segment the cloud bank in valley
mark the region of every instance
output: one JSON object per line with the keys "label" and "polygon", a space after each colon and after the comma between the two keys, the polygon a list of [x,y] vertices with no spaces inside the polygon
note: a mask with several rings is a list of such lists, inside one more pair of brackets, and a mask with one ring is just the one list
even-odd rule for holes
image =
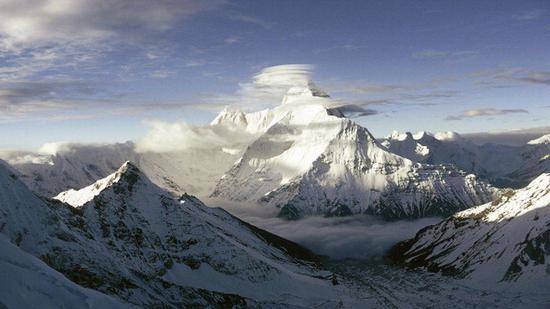
{"label": "cloud bank in valley", "polygon": [[[243,220],[278,235],[303,245],[317,254],[324,255],[334,259],[381,259],[388,250],[399,241],[411,238],[423,227],[440,222],[442,218],[424,218],[416,220],[405,220],[389,222],[374,216],[364,215],[359,215],[348,217],[335,217],[331,218],[319,217],[311,217],[295,221],[288,221],[276,217],[277,209],[257,207],[236,206],[225,202],[222,207]],[[215,206],[216,202],[211,201],[210,206]]]}

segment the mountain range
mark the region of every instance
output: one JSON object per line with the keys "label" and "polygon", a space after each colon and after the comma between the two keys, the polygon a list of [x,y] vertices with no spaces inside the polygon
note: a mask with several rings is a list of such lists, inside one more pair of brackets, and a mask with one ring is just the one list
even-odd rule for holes
{"label": "mountain range", "polygon": [[[330,273],[319,268],[318,257],[300,246],[243,222],[220,209],[209,208],[193,196],[183,195],[177,198],[154,184],[133,164],[126,162],[116,172],[88,187],[62,193],[55,199],[42,199],[31,193],[15,174],[3,166],[0,170],[0,230],[3,248],[7,249],[0,260],[0,268],[8,268],[10,277],[3,277],[2,286],[7,283],[6,279],[19,276],[10,267],[16,255],[24,256],[24,262],[17,266],[20,272],[30,272],[39,267],[45,280],[82,294],[74,301],[90,298],[97,304],[101,302],[116,304],[120,303],[150,307],[161,306],[170,307],[214,305],[219,307],[267,305],[292,305],[308,307],[320,303],[330,304],[333,298],[345,299],[346,292],[328,281]],[[24,288],[8,298],[13,302],[21,300],[24,304]],[[82,287],[75,288],[60,274]],[[361,301],[353,300],[352,304],[359,305]],[[56,293],[63,295],[62,289]],[[87,289],[99,291],[94,293]]]}
{"label": "mountain range", "polygon": [[403,133],[394,132],[382,141],[383,145],[392,152],[417,162],[432,164],[451,164],[467,172],[474,174],[498,187],[510,187],[519,188],[524,186],[542,173],[550,171],[550,133],[521,146],[514,146],[494,144],[487,144],[479,145],[467,140],[454,132],[431,133],[427,132],[420,132],[413,134],[409,132]]}
{"label": "mountain range", "polygon": [[396,244],[387,255],[396,265],[437,272],[487,288],[543,292],[547,289],[550,236],[550,133],[520,146],[474,143],[453,132],[394,133],[383,139],[376,139],[371,132],[348,116],[350,110],[362,110],[334,100],[313,83],[289,89],[279,106],[256,112],[244,112],[235,108],[226,108],[201,129],[220,143],[209,142],[208,147],[185,147],[179,150],[159,151],[144,150],[138,142],[103,145],[53,144],[39,152],[13,152],[2,155],[7,162],[0,161],[0,304],[10,308],[22,304],[49,308],[68,307],[236,307],[329,307],[372,307],[388,301],[383,287],[370,287],[357,292],[358,279],[341,276],[326,259],[295,243],[245,222],[220,208],[209,207],[200,200],[261,211],[266,209],[286,223],[311,217],[377,216],[387,221],[416,219],[422,217],[443,217],[441,223],[423,228],[413,238]]}

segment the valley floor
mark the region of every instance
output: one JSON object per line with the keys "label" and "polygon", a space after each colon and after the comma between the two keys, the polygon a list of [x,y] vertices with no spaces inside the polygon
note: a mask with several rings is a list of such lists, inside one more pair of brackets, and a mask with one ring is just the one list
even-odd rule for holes
{"label": "valley floor", "polygon": [[[474,281],[460,280],[421,270],[412,270],[390,265],[382,258],[387,250],[399,241],[410,238],[421,228],[439,222],[442,218],[426,218],[418,220],[406,220],[386,222],[371,216],[356,216],[340,218],[313,217],[296,221],[290,221],[274,218],[268,209],[260,209],[256,207],[244,208],[229,204],[221,205],[213,201],[211,205],[218,205],[244,220],[278,235],[296,242],[308,248],[317,254],[327,256],[326,268],[338,275],[339,284],[346,286],[350,294],[362,303],[373,303],[382,308],[548,308],[550,301],[550,294],[541,295],[506,291],[502,292],[477,286]],[[338,301],[325,304],[317,304],[321,307],[338,308]],[[349,299],[341,301],[341,308],[350,306],[349,295],[345,295]]]}
{"label": "valley floor", "polygon": [[550,294],[543,295],[507,292],[498,292],[474,287],[474,283],[464,280],[459,280],[423,271],[414,271],[388,265],[379,260],[371,261],[346,260],[342,261],[333,261],[328,263],[329,268],[343,279],[341,284],[347,285],[361,298],[374,298],[379,307],[390,308],[548,308],[550,301]]}

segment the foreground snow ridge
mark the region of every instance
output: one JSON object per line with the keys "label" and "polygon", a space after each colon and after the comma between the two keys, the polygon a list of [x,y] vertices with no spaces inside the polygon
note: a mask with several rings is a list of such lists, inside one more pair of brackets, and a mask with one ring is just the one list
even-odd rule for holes
{"label": "foreground snow ridge", "polygon": [[414,238],[395,247],[391,255],[397,261],[413,267],[426,267],[430,270],[460,277],[473,279],[480,284],[515,283],[514,287],[534,291],[548,292],[550,251],[550,172],[539,176],[523,189],[508,191],[495,201],[457,213],[439,224],[421,230]]}
{"label": "foreground snow ridge", "polygon": [[[207,207],[195,197],[184,194],[178,198],[154,184],[132,163],[127,162],[113,174],[84,189],[70,191],[62,196],[81,205],[75,208],[56,200],[42,200],[31,193],[16,175],[0,165],[0,233],[25,252],[45,262],[53,273],[60,273],[76,284],[109,295],[118,301],[142,307],[243,307],[260,305],[314,307],[324,303],[336,307],[335,299],[359,307],[372,305],[372,301],[355,299],[343,287],[333,286],[327,278],[331,273],[321,270],[316,256],[300,246],[243,222],[220,209]],[[9,284],[8,277],[0,276],[0,286]],[[50,290],[43,290],[50,298],[58,294],[49,295]],[[107,302],[112,298],[103,297],[100,301]]]}

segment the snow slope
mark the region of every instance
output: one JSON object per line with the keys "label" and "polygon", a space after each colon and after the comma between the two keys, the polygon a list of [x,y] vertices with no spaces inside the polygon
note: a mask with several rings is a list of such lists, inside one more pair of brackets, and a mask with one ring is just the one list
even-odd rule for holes
{"label": "snow slope", "polygon": [[522,164],[512,172],[505,175],[506,178],[511,180],[515,184],[520,185],[535,178],[543,173],[550,173],[550,133],[537,139],[528,142],[528,144],[524,147],[520,153]]}
{"label": "snow slope", "polygon": [[511,283],[513,288],[528,291],[548,292],[550,251],[550,172],[539,176],[523,189],[508,191],[500,198],[492,202],[460,212],[438,224],[421,230],[415,238],[397,245],[390,254],[394,259],[411,267],[425,267],[429,270],[470,279],[482,286],[491,286],[497,283]]}
{"label": "snow slope", "polygon": [[74,283],[35,257],[25,252],[7,240],[5,236],[0,235],[0,308],[43,308],[47,309],[68,308],[132,308],[131,304],[125,304],[111,297],[93,290],[84,288]]}
{"label": "snow slope", "polygon": [[1,197],[7,199],[0,204],[0,220],[1,232],[22,249],[39,258],[77,284],[111,295],[122,301],[141,306],[163,306],[173,307],[196,306],[241,306],[261,304],[311,306],[335,303],[337,299],[356,306],[367,305],[371,302],[355,299],[342,288],[333,286],[326,278],[330,273],[317,269],[317,257],[295,244],[242,222],[221,209],[208,208],[193,196],[183,195],[178,199],[151,182],[135,165],[127,162],[112,175],[83,190],[74,190],[61,194],[59,198],[75,204],[71,207],[59,201],[41,200],[32,194],[13,174],[0,170]]}
{"label": "snow slope", "polygon": [[315,97],[314,91],[292,89],[283,104],[265,113],[265,119],[271,119],[271,123],[263,134],[248,147],[241,158],[219,181],[211,197],[242,202],[257,202],[267,205],[281,208],[280,216],[287,218],[299,218],[306,215],[318,214],[329,215],[342,215],[365,212],[383,215],[390,219],[450,214],[459,210],[491,200],[494,191],[490,186],[477,180],[474,175],[467,175],[449,166],[435,166],[418,164],[388,151],[363,127],[335,112],[330,98],[326,96]]}
{"label": "snow slope", "polygon": [[550,144],[550,134],[546,134],[536,139],[533,139],[526,144],[533,145]]}

